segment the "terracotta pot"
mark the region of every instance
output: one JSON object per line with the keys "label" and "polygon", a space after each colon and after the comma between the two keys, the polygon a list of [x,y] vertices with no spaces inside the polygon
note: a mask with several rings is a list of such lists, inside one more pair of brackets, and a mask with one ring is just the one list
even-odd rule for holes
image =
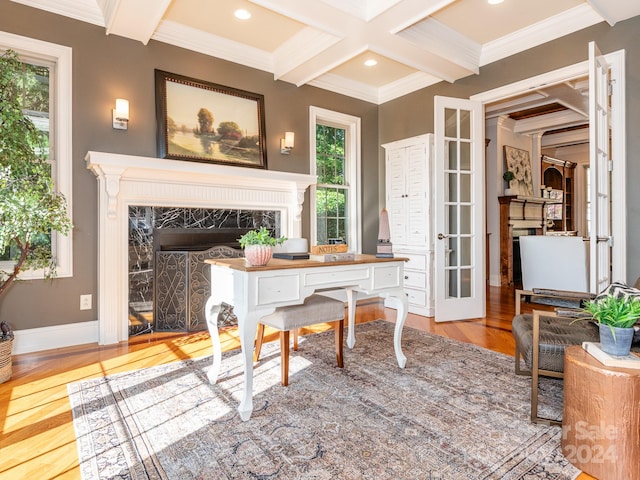
{"label": "terracotta pot", "polygon": [[263,266],[267,264],[272,258],[273,250],[272,246],[264,245],[250,245],[245,247],[244,252],[246,261],[252,266]]}

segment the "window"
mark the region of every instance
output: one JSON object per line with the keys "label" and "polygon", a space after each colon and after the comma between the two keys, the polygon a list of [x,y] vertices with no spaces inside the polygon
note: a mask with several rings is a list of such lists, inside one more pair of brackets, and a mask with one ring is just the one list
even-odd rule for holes
{"label": "window", "polygon": [[351,251],[361,252],[360,217],[359,182],[360,160],[360,118],[315,107],[310,107],[310,122],[311,174],[318,176],[317,184],[311,187],[311,244],[326,244],[335,239],[344,240],[349,246]]}
{"label": "window", "polygon": [[[0,53],[10,49],[17,52],[27,68],[35,71],[38,82],[33,87],[25,112],[48,140],[48,160],[57,190],[65,196],[68,206],[68,215],[72,217],[72,170],[71,103],[72,63],[71,48],[16,35],[0,31]],[[54,257],[56,261],[56,276],[61,277],[72,277],[72,235],[65,236],[54,233],[50,239]],[[25,271],[20,274],[21,279],[44,278],[44,271]],[[0,269],[11,269],[12,261],[0,261]]]}

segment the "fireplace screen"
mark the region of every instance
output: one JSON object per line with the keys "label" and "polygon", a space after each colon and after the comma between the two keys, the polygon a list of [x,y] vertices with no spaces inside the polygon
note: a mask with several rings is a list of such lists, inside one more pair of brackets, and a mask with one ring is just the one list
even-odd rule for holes
{"label": "fireplace screen", "polygon": [[[129,208],[129,336],[154,331],[193,331],[206,329],[204,307],[210,291],[209,270],[204,259],[224,256],[242,256],[237,239],[249,230],[265,226],[279,236],[280,211],[230,210],[136,206]],[[234,324],[235,318],[230,307],[223,310],[218,319],[219,325]]]}

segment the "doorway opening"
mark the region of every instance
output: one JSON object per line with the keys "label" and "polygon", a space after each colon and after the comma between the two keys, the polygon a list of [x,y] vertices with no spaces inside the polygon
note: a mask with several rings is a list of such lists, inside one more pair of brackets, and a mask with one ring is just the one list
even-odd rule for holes
{"label": "doorway opening", "polygon": [[[473,96],[471,100],[481,102],[485,108],[485,129],[489,143],[486,150],[486,214],[488,238],[488,284],[495,286],[501,285],[500,270],[500,226],[498,197],[503,196],[505,183],[502,177],[504,171],[503,144],[523,148],[525,138],[531,155],[534,196],[544,196],[541,160],[544,154],[553,159],[589,166],[589,109],[588,102],[589,80],[589,62],[583,62]],[[611,278],[617,280],[626,281],[626,222],[622,212],[626,211],[625,194],[625,107],[624,50],[606,55],[611,87],[611,156],[614,166],[610,183],[615,186],[611,198],[611,219],[613,242],[611,258]],[[588,206],[586,168],[576,168],[571,180],[573,208],[570,212],[574,223],[571,230],[588,237]],[[566,208],[562,213],[566,217]]]}

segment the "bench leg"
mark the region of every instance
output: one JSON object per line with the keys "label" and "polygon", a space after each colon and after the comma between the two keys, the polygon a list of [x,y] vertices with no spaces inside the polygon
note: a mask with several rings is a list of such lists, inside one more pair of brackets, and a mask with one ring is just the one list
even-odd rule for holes
{"label": "bench leg", "polygon": [[290,331],[281,331],[280,334],[281,361],[281,382],[282,386],[288,386],[289,359],[290,347],[289,348],[290,338]]}

